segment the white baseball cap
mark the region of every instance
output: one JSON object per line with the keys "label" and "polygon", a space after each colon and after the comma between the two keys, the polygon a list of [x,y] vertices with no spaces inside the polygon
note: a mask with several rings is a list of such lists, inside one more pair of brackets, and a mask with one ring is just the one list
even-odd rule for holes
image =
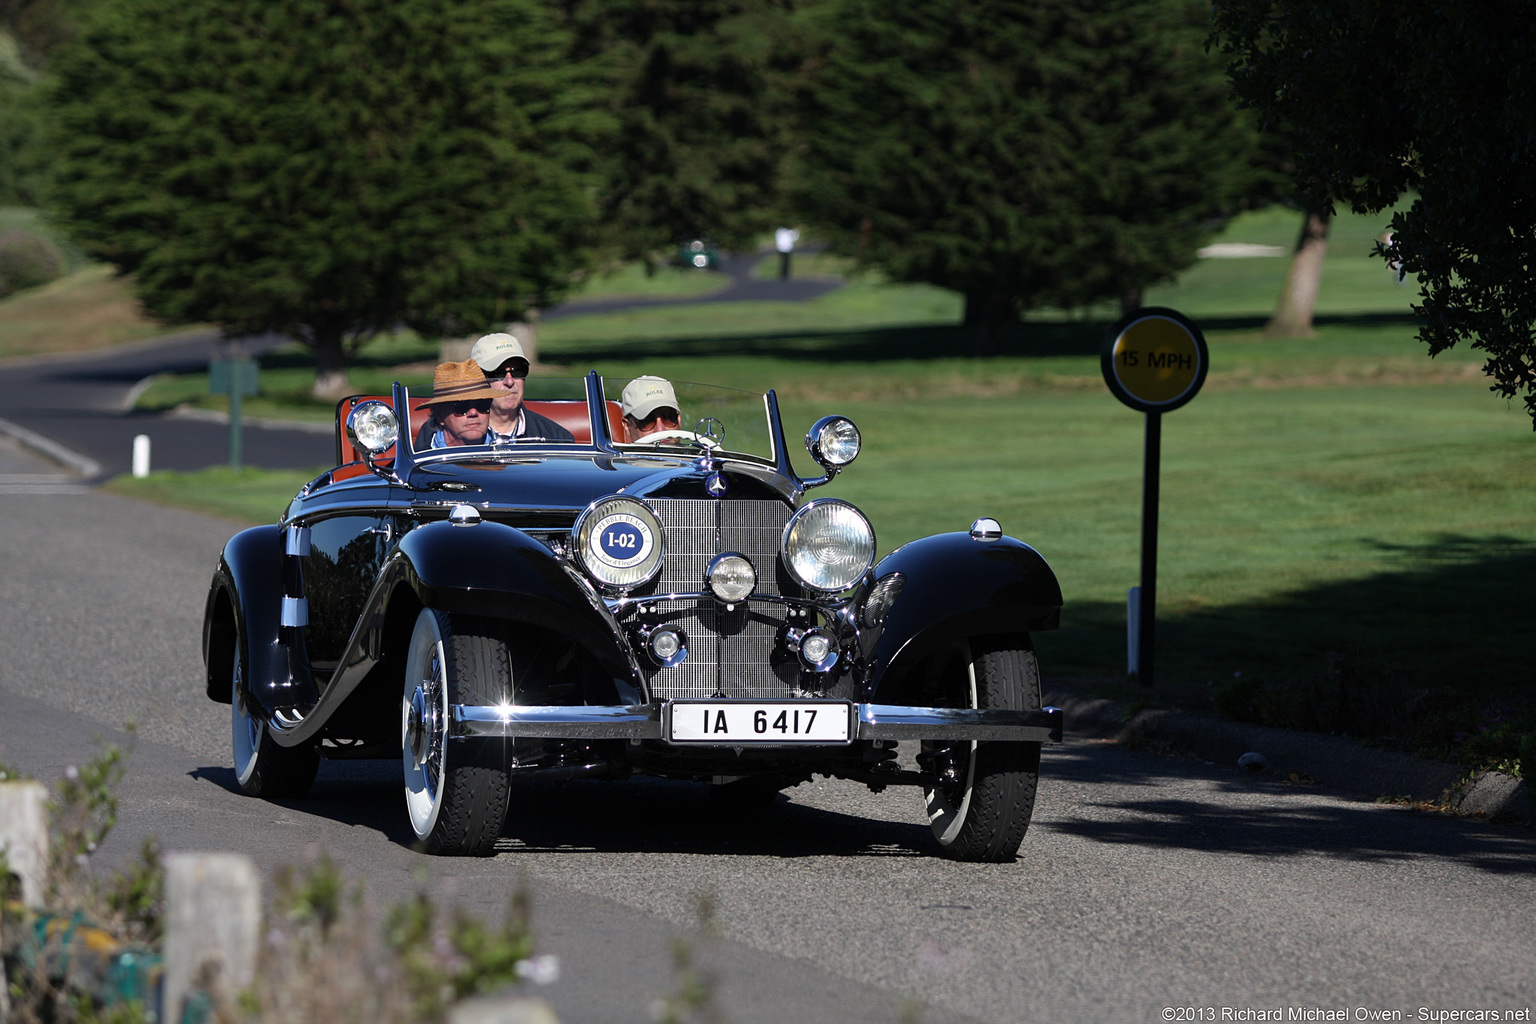
{"label": "white baseball cap", "polygon": [[492,372],[500,368],[510,359],[520,359],[527,370],[529,362],[516,338],[506,333],[493,333],[480,337],[471,349],[471,358],[486,372]]}
{"label": "white baseball cap", "polygon": [[668,408],[681,411],[672,384],[663,378],[648,375],[635,378],[622,390],[621,403],[623,414],[642,422],[659,409]]}

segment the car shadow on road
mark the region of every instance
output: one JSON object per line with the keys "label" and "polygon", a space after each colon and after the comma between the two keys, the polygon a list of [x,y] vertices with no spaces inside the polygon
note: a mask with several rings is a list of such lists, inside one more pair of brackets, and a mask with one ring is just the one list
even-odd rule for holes
{"label": "car shadow on road", "polygon": [[[1316,855],[1372,863],[1431,858],[1450,860],[1501,875],[1536,875],[1536,832],[1523,825],[1501,825],[1406,807],[1352,802],[1320,795],[1315,789],[1261,776],[1247,776],[1189,759],[1082,746],[1057,753],[1046,763],[1042,787],[1053,779],[1085,784],[1113,784],[1114,792],[1129,781],[1153,788],[1178,783],[1178,794],[1073,803],[1067,814],[1037,815],[1035,826],[1101,843],[1161,847],[1272,858]],[[1209,800],[1191,796],[1186,783],[1193,780],[1213,794]]]}
{"label": "car shadow on road", "polygon": [[[371,829],[391,841],[407,847],[414,845],[414,837],[406,818],[398,760],[384,761],[322,761],[319,774],[309,793],[305,797],[276,799],[267,802],[295,813],[327,819],[356,828]],[[244,798],[233,769],[221,766],[198,767],[188,773],[191,778],[212,784]]]}
{"label": "car shadow on road", "polygon": [[[915,812],[913,822],[881,820],[831,811],[793,800],[793,789],[763,807],[730,808],[713,800],[701,784],[640,777],[622,781],[581,780],[557,783],[530,777],[514,780],[509,813],[496,852],[582,852],[679,853],[795,858],[818,856],[912,857],[933,855],[935,849],[929,828],[919,819],[920,804],[914,794],[886,791],[894,807]],[[398,763],[394,761],[325,761],[307,797],[270,801],[288,810],[378,832],[385,839],[408,848],[417,844],[406,818]],[[188,774],[239,795],[240,791],[231,768],[200,767]]]}
{"label": "car shadow on road", "polygon": [[[922,821],[901,822],[841,813],[794,800],[794,788],[763,806],[729,807],[712,798],[701,784],[638,777],[624,782],[579,781],[560,785],[529,779],[516,784],[500,848],[509,850],[662,853],[686,853],[793,858],[819,856],[909,857],[930,855],[935,851],[929,828]],[[879,799],[895,801],[894,806],[916,812],[921,806],[913,794],[889,791]]]}

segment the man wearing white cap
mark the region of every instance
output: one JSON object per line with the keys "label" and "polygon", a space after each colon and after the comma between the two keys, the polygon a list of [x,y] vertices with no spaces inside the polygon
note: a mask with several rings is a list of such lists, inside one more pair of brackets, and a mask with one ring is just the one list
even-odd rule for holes
{"label": "man wearing white cap", "polygon": [[574,438],[571,432],[556,422],[523,406],[525,381],[529,373],[530,364],[516,338],[507,333],[493,333],[481,337],[471,349],[471,358],[477,363],[497,395],[492,406],[487,444],[524,437],[536,437],[551,441],[573,442]]}
{"label": "man wearing white cap", "polygon": [[663,378],[647,375],[633,379],[627,384],[621,393],[621,406],[630,442],[639,442],[644,436],[666,431],[680,430],[680,408],[673,386]]}

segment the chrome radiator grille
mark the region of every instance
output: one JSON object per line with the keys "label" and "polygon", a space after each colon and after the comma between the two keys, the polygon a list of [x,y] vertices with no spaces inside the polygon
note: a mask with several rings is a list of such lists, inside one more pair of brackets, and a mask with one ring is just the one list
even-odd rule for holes
{"label": "chrome radiator grille", "polygon": [[[747,602],[728,612],[710,597],[695,601],[663,603],[658,619],[679,625],[689,637],[689,656],[680,666],[653,671],[648,680],[653,698],[709,697],[718,692],[730,697],[769,698],[787,696],[798,680],[798,664],[791,658],[776,668],[770,663],[779,629],[785,621],[785,610],[781,605]],[[746,556],[758,570],[757,594],[781,595],[778,552],[781,534],[792,510],[780,502],[751,500],[648,499],[664,527],[667,549],[661,574],[649,593],[700,592],[709,560],[723,551],[736,551]]]}

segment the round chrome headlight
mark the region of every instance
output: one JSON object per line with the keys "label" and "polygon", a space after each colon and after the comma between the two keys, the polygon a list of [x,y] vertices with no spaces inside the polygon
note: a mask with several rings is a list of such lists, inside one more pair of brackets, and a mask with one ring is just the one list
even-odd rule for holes
{"label": "round chrome headlight", "polygon": [[350,441],[358,453],[370,456],[377,456],[394,444],[398,435],[398,420],[390,405],[380,400],[368,400],[360,403],[349,412],[346,422],[346,430]]}
{"label": "round chrome headlight", "polygon": [[852,421],[840,416],[827,416],[816,422],[806,436],[806,447],[816,462],[826,468],[841,468],[853,462],[860,450],[861,438],[858,429]]}
{"label": "round chrome headlight", "polygon": [[593,503],[579,517],[573,530],[575,555],[583,570],[601,585],[615,589],[626,590],[647,582],[659,571],[663,553],[663,533],[660,522],[650,508],[637,499],[625,496],[612,496]]}
{"label": "round chrome headlight", "polygon": [[810,589],[830,593],[846,590],[859,581],[872,565],[875,551],[875,537],[869,522],[856,507],[840,499],[822,499],[807,504],[792,516],[784,530],[781,545],[786,566],[797,581]]}

